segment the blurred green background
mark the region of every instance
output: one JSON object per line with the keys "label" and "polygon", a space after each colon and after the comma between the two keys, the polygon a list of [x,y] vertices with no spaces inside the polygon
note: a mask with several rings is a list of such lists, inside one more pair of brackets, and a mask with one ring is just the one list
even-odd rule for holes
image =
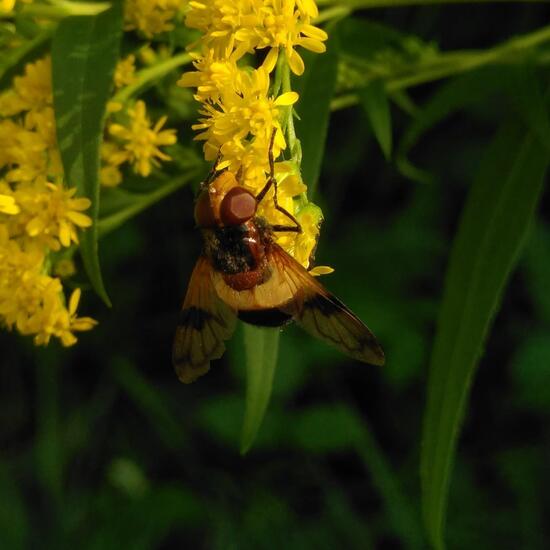
{"label": "blurred green background", "polygon": [[[394,163],[385,161],[362,110],[358,106],[336,111],[332,117],[316,199],[326,216],[316,260],[337,270],[322,281],[372,328],[386,351],[387,367],[374,368],[351,361],[291,325],[283,331],[272,400],[256,443],[246,457],[239,454],[245,379],[241,328],[234,337],[224,358],[216,362],[208,375],[189,387],[180,384],[172,371],[170,355],[178,309],[201,244],[193,223],[193,194],[191,188],[182,189],[107,236],[100,244],[103,273],[114,306],[110,311],[89,291],[81,310],[99,320],[98,328],[80,336],[78,345],[68,350],[53,344],[40,350],[18,335],[1,332],[0,403],[0,548],[211,548],[215,549],[328,548],[425,548],[419,508],[419,452],[428,363],[449,252],[464,201],[484,151],[501,120],[510,113],[505,100],[497,93],[466,104],[424,134],[408,157],[432,177],[421,183],[406,178]],[[493,327],[474,383],[451,484],[447,528],[448,548],[548,548],[550,368],[550,205],[547,193]],[[369,18],[415,35],[446,50],[486,48],[517,34],[532,31],[549,20],[545,6],[480,5],[370,10]],[[411,99],[422,106],[442,84],[438,82],[411,89]],[[393,107],[393,139],[398,142],[411,120]],[[189,119],[172,121],[189,137]],[[539,73],[549,76],[543,63]]]}

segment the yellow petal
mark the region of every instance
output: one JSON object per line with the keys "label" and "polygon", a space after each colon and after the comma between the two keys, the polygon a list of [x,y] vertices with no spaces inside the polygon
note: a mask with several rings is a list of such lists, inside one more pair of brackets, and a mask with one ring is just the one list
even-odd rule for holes
{"label": "yellow petal", "polygon": [[69,304],[69,311],[70,315],[74,315],[76,312],[81,295],[81,290],[80,288],[76,288],[72,293],[70,297]]}
{"label": "yellow petal", "polygon": [[67,331],[63,331],[60,336],[61,342],[64,347],[69,347],[73,345],[77,342],[77,339],[71,332]]}
{"label": "yellow petal", "polygon": [[272,47],[263,62],[262,66],[267,73],[271,73],[275,67],[278,58],[279,50],[280,49]]}
{"label": "yellow petal", "polygon": [[109,113],[113,113],[118,112],[123,108],[123,104],[119,102],[112,101],[108,101],[107,106],[107,112]]}
{"label": "yellow petal", "polygon": [[17,205],[14,198],[8,195],[0,195],[0,213],[8,214],[12,215],[20,213],[20,209]]}
{"label": "yellow petal", "polygon": [[298,76],[303,74],[305,68],[304,63],[302,59],[298,53],[292,48],[289,56],[287,50],[288,61],[291,71]]}
{"label": "yellow petal", "polygon": [[312,25],[304,25],[301,29],[301,33],[308,37],[315,38],[321,41],[324,41],[328,39],[327,33],[323,30],[319,28]]}
{"label": "yellow petal", "polygon": [[5,13],[9,12],[13,10],[15,4],[15,0],[1,0],[0,5],[0,12],[4,12]]}
{"label": "yellow petal", "polygon": [[91,200],[85,197],[81,197],[81,198],[72,199],[70,203],[70,208],[73,210],[84,210],[88,209],[91,205]]}
{"label": "yellow petal", "polygon": [[317,266],[308,271],[310,274],[314,276],[318,276],[330,274],[334,272],[334,269],[328,266]]}
{"label": "yellow petal", "polygon": [[298,93],[294,92],[287,92],[277,97],[274,103],[277,106],[286,106],[291,105],[297,102],[299,98]]}
{"label": "yellow petal", "polygon": [[28,222],[26,226],[26,230],[28,235],[32,237],[36,236],[43,231],[44,227],[44,223],[39,217],[35,217]]}
{"label": "yellow petal", "polygon": [[63,219],[59,224],[59,240],[61,244],[65,247],[70,246],[71,240],[71,232],[69,224],[68,225]]}
{"label": "yellow petal", "polygon": [[86,215],[79,212],[73,211],[68,211],[66,215],[68,219],[78,226],[84,228],[92,226],[92,221],[90,217]]}
{"label": "yellow petal", "polygon": [[89,317],[82,317],[74,320],[71,324],[71,329],[77,331],[86,331],[91,329],[99,323],[97,321]]}
{"label": "yellow petal", "polygon": [[326,51],[326,47],[323,43],[316,39],[312,38],[303,37],[298,40],[297,44],[307,49],[316,53],[322,53]]}
{"label": "yellow petal", "polygon": [[316,4],[314,0],[299,0],[298,2],[298,6],[307,13],[307,15],[314,18],[318,16],[318,9]]}

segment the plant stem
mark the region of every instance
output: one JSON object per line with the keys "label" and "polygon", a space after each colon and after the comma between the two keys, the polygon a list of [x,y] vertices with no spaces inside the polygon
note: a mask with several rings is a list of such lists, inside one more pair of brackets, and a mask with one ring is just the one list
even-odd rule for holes
{"label": "plant stem", "polygon": [[[523,59],[526,55],[530,54],[532,49],[550,41],[550,26],[546,26],[531,33],[510,39],[505,42],[485,51],[459,51],[440,54],[428,62],[407,68],[406,74],[398,74],[379,76],[384,82],[385,88],[388,93],[394,93],[415,86],[470,71],[486,65],[500,63],[514,63]],[[339,110],[357,104],[360,98],[354,93],[350,93],[334,98],[331,103],[331,111]],[[545,57],[540,59],[545,61]]]}
{"label": "plant stem", "polygon": [[[301,148],[295,132],[293,116],[293,106],[291,105],[285,108],[285,116],[284,125],[292,158],[293,161],[300,165],[301,161]],[[290,69],[285,53],[281,52],[280,57],[284,58],[279,68],[281,72],[282,78],[282,89],[283,93],[292,92],[291,84]]]}
{"label": "plant stem", "polygon": [[123,88],[113,96],[112,101],[122,103],[126,102],[129,98],[142,92],[154,82],[176,68],[187,64],[193,61],[189,53],[181,53],[165,61],[159,63],[151,67],[146,68],[136,73],[136,81],[132,84]]}
{"label": "plant stem", "polygon": [[19,10],[18,15],[30,17],[37,17],[51,19],[62,19],[71,16],[95,16],[105,11],[111,7],[111,3],[105,2],[96,3],[90,2],[75,2],[59,1],[51,4],[53,5],[33,4],[25,5]]}
{"label": "plant stem", "polygon": [[335,6],[322,11],[319,13],[318,17],[313,21],[315,25],[317,25],[333,19],[339,19],[348,16],[352,12],[351,8],[344,6]]}

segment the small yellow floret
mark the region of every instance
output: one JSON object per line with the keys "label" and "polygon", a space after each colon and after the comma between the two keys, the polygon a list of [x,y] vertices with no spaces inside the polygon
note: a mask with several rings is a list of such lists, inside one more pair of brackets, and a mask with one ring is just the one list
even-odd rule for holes
{"label": "small yellow floret", "polygon": [[133,108],[128,109],[129,121],[128,126],[113,122],[109,127],[109,134],[121,141],[126,161],[131,163],[135,172],[145,177],[151,173],[152,166],[159,166],[158,159],[166,161],[172,159],[158,148],[176,143],[176,131],[172,129],[161,130],[168,117],[163,116],[151,128],[151,122],[147,116],[145,103],[139,99]]}
{"label": "small yellow floret", "polygon": [[125,30],[138,30],[148,38],[152,38],[156,34],[172,30],[173,26],[172,21],[185,4],[185,0],[126,0],[124,14]]}
{"label": "small yellow floret", "polygon": [[135,56],[131,54],[126,57],[118,62],[115,69],[114,80],[116,88],[121,88],[128,85],[132,84],[135,80]]}

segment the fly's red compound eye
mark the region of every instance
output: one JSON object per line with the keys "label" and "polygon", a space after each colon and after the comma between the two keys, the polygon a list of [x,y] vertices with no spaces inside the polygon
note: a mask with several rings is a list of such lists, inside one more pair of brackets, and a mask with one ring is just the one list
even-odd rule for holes
{"label": "fly's red compound eye", "polygon": [[251,219],[255,215],[257,206],[256,198],[248,191],[242,187],[236,186],[229,190],[223,199],[220,208],[220,217],[223,224],[227,226],[240,225]]}

